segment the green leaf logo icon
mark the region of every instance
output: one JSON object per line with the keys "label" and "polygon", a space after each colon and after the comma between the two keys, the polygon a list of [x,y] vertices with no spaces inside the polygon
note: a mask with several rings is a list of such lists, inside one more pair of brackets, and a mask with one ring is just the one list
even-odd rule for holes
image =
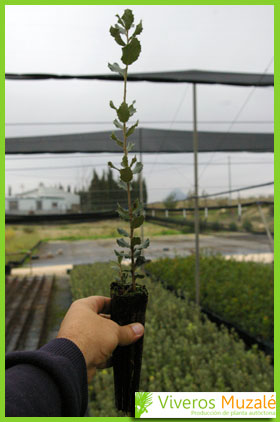
{"label": "green leaf logo icon", "polygon": [[144,412],[148,413],[147,407],[151,405],[153,403],[152,398],[152,393],[146,392],[136,392],[135,395],[135,418],[141,418],[141,416]]}

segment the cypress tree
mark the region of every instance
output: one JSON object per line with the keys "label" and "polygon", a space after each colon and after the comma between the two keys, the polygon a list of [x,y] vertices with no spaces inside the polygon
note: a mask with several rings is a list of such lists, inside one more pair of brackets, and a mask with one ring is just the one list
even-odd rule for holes
{"label": "cypress tree", "polygon": [[[111,168],[106,174],[103,170],[102,177],[99,177],[95,169],[93,172],[92,178],[87,191],[81,191],[79,192],[81,199],[81,208],[83,212],[113,210],[115,209],[118,203],[125,208],[127,202],[126,193],[119,185],[115,179]],[[132,199],[135,200],[139,195],[140,189],[139,178],[131,183],[131,191]],[[145,205],[147,202],[147,188],[145,179],[143,179],[143,201]]]}

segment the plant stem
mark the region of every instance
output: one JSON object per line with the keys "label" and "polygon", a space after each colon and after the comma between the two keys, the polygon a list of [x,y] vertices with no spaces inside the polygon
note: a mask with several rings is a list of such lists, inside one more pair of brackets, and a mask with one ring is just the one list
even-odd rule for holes
{"label": "plant stem", "polygon": [[[127,191],[128,205],[130,224],[130,240],[131,262],[131,268],[132,286],[132,290],[135,291],[136,287],[135,277],[134,258],[134,248],[132,244],[132,240],[134,235],[134,231],[132,223],[133,219],[132,207],[131,200],[130,183],[128,181],[127,186]],[[126,157],[128,156],[127,145],[126,127],[126,123],[124,123],[123,126],[123,135],[124,143],[123,141],[124,149],[124,153]],[[124,91],[123,102],[126,103],[127,87],[127,79],[128,65],[126,65],[124,76]],[[128,31],[126,31],[126,34],[127,44],[129,40],[128,34]]]}
{"label": "plant stem", "polygon": [[131,260],[131,266],[132,286],[132,290],[135,291],[136,287],[135,277],[134,258],[134,248],[132,244],[132,240],[134,235],[134,230],[132,224],[133,217],[131,200],[130,189],[130,183],[127,183],[128,203],[129,210],[130,226],[130,240]]}

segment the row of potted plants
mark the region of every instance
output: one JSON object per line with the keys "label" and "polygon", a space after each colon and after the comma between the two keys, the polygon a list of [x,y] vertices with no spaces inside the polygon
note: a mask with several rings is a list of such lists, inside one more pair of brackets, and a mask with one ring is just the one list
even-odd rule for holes
{"label": "row of potted plants", "polygon": [[[273,341],[273,266],[268,264],[249,262],[238,262],[225,259],[221,256],[200,256],[200,284],[201,306],[217,314],[232,323],[237,325],[254,337],[267,341]],[[145,268],[153,276],[180,291],[194,301],[195,296],[195,256],[188,257],[164,258],[147,264]]]}
{"label": "row of potted plants", "polygon": [[[173,294],[162,287],[161,283],[154,283],[146,277],[143,281],[149,290],[150,298],[147,314],[145,329],[144,350],[140,387],[140,391],[273,391],[273,368],[268,357],[255,349],[245,350],[244,343],[225,329],[220,330],[205,317],[201,317],[198,308],[194,305],[188,305]],[[71,273],[71,286],[74,299],[94,294],[99,295],[107,295],[110,283],[114,272],[106,262],[97,264],[75,267]],[[98,372],[90,386],[90,415],[96,417],[122,416],[122,412],[115,410],[113,378],[112,369],[105,369]]]}

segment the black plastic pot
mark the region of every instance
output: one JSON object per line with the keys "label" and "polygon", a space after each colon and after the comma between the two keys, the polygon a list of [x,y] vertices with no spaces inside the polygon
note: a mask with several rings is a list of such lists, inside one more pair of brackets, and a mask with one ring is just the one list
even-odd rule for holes
{"label": "black plastic pot", "polygon": [[[115,389],[115,403],[117,409],[134,416],[135,408],[135,392],[139,391],[140,378],[143,347],[143,337],[133,344],[128,346],[118,346],[113,354],[114,383]],[[131,292],[130,285],[125,285],[114,282],[111,285],[111,319],[122,326],[135,322],[139,322],[145,325],[145,316],[148,299],[148,293],[146,287],[141,285],[136,285],[136,290]]]}

